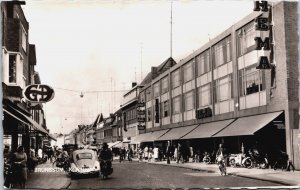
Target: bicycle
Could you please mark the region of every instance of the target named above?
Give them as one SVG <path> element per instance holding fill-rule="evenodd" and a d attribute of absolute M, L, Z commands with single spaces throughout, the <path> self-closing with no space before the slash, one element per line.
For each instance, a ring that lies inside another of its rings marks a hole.
<path fill-rule="evenodd" d="M 226 162 L 224 157 L 220 156 L 217 158 L 217 164 L 218 162 L 219 169 L 221 173 L 221 175 L 227 176 L 225 175 L 227 175 L 226 168 Z"/>

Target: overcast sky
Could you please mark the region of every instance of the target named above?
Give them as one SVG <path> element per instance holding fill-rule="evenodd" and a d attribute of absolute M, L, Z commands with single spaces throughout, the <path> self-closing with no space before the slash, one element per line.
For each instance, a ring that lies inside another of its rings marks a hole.
<path fill-rule="evenodd" d="M 47 84 L 53 87 L 55 91 L 55 96 L 53 100 L 45 104 L 46 120 L 50 132 L 59 132 L 68 133 L 81 123 L 90 124 L 95 120 L 98 113 L 103 113 L 105 117 L 119 109 L 124 91 L 131 89 L 131 83 L 135 81 L 139 82 L 151 70 L 151 66 L 157 66 L 170 57 L 170 15 L 171 5 L 170 1 L 144 1 L 130 0 L 126 1 L 88 0 L 31 0 L 22 6 L 29 25 L 29 43 L 36 45 L 37 65 L 35 69 L 39 72 L 42 84 Z M 173 1 L 173 50 L 172 55 L 176 62 L 180 61 L 206 43 L 209 38 L 213 38 L 252 12 L 253 8 L 253 1 L 185 1 Z M 85 97 L 79 97 L 82 91 Z"/>

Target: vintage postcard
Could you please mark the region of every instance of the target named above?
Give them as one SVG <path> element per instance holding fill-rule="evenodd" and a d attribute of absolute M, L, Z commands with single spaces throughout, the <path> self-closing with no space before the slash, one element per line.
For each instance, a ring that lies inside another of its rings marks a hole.
<path fill-rule="evenodd" d="M 3 156 L 3 187 L 20 189 L 144 189 L 263 188 L 267 189 L 300 188 L 299 78 L 298 1 L 220 1 L 148 0 L 144 1 L 130 0 L 12 0 L 1 2 L 2 52 L 1 56 Z"/>

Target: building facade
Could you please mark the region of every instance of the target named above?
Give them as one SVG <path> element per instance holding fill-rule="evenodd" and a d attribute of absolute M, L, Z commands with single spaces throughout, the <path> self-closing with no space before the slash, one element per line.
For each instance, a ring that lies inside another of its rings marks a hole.
<path fill-rule="evenodd" d="M 28 154 L 30 146 L 37 148 L 43 145 L 44 141 L 48 143 L 49 132 L 47 131 L 46 124 L 42 107 L 35 107 L 23 98 L 22 92 L 27 85 L 34 84 L 40 82 L 39 77 L 34 69 L 36 62 L 35 46 L 29 43 L 29 25 L 21 6 L 26 2 L 12 1 L 8 1 L 4 2 L 1 2 L 2 26 L 2 65 L 3 71 L 2 75 L 3 105 L 4 116 L 3 123 L 4 138 L 5 147 L 14 152 L 18 146 L 23 145 Z"/>
<path fill-rule="evenodd" d="M 146 102 L 146 133 L 151 133 L 166 130 L 154 141 L 164 143 L 168 141 L 183 141 L 203 150 L 211 150 L 216 149 L 219 143 L 223 143 L 232 152 L 239 152 L 242 146 L 248 149 L 257 146 L 270 154 L 274 158 L 279 150 L 286 151 L 296 168 L 300 167 L 298 142 L 297 138 L 299 131 L 299 100 L 298 93 L 299 89 L 298 74 L 298 32 L 297 2 L 279 2 L 270 7 L 268 12 L 257 11 L 252 13 L 235 24 L 179 62 L 154 78 L 144 86 L 139 95 L 140 102 Z M 263 31 L 259 29 L 258 17 L 267 17 L 267 20 L 272 20 L 272 26 Z M 271 67 L 263 70 L 261 64 L 266 62 L 270 62 Z M 271 44 L 266 43 L 266 38 L 271 38 Z M 145 138 L 140 141 L 148 142 L 146 134 Z"/>

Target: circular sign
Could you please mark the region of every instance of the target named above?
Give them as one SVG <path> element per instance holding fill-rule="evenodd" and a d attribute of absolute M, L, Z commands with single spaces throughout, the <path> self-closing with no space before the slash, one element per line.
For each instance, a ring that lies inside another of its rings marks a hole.
<path fill-rule="evenodd" d="M 43 103 L 51 101 L 54 97 L 54 90 L 50 86 L 41 84 L 35 84 L 27 86 L 26 86 L 24 90 L 23 89 L 23 94 L 24 98 L 30 102 L 37 103 Z"/>

